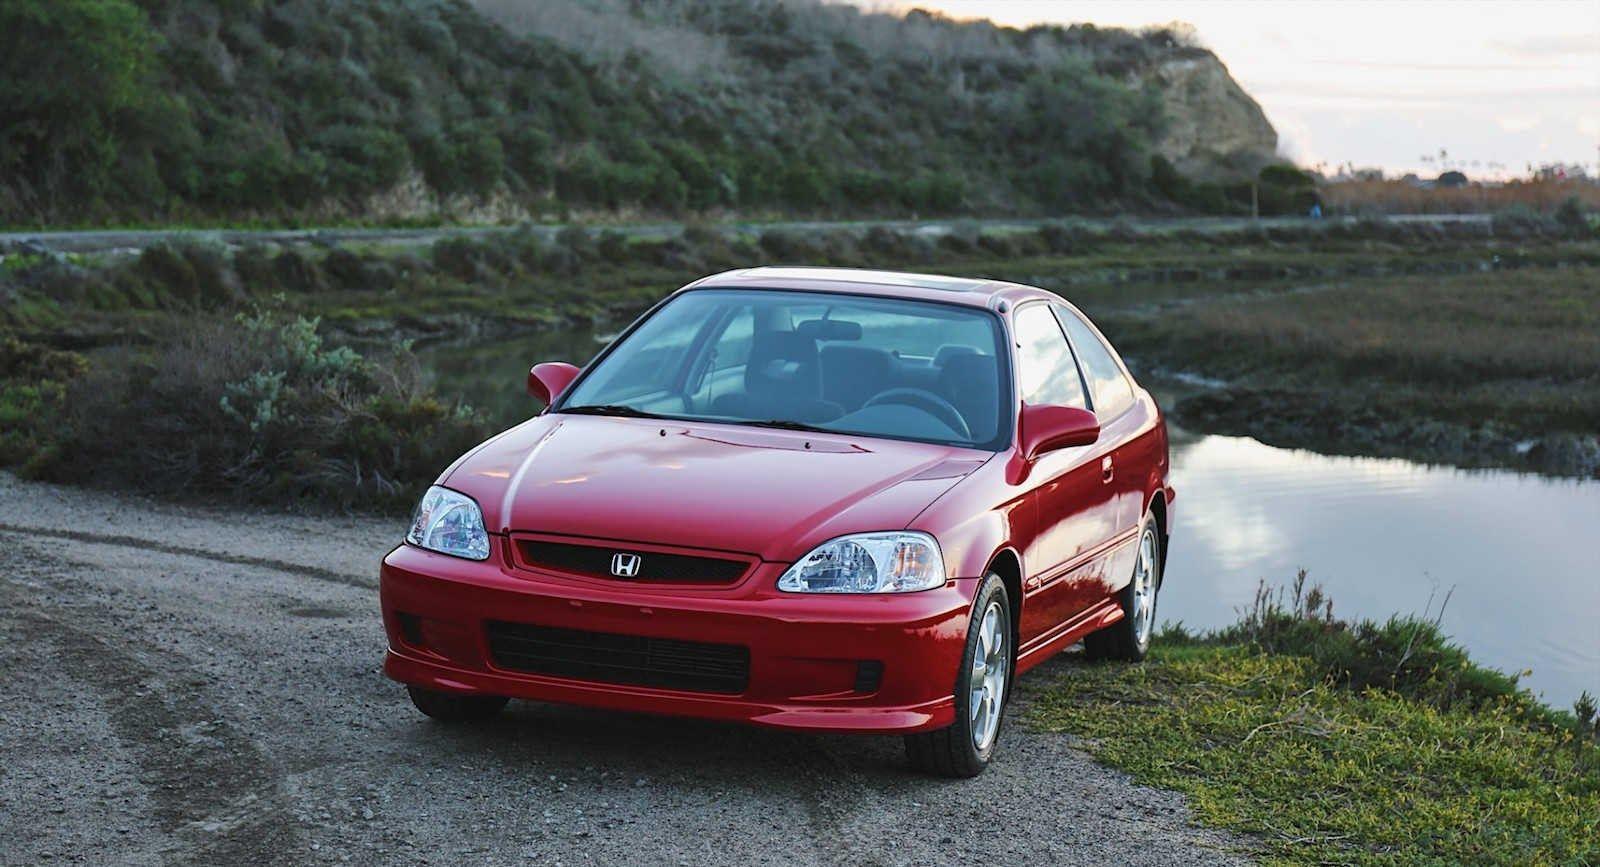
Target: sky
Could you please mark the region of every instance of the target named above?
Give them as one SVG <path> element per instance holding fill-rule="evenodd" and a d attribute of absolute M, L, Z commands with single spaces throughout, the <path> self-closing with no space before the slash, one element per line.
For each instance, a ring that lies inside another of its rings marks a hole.
<path fill-rule="evenodd" d="M 1262 107 L 1280 135 L 1280 151 L 1295 162 L 1332 172 L 1347 164 L 1432 176 L 1448 166 L 1478 178 L 1524 176 L 1529 164 L 1582 163 L 1591 175 L 1600 175 L 1600 0 L 1238 0 L 1122 0 L 1095 2 L 1077 0 L 857 0 L 870 8 L 926 8 L 957 18 L 985 17 L 1007 25 L 1090 22 L 1099 26 L 1140 27 L 1179 21 L 1189 23 Z"/>

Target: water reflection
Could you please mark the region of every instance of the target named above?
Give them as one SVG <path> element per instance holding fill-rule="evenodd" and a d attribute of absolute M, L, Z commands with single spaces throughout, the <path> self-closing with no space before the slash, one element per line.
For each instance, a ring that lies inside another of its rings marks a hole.
<path fill-rule="evenodd" d="M 526 394 L 525 386 L 529 369 L 535 364 L 546 361 L 564 361 L 583 366 L 606 345 L 601 338 L 612 335 L 591 325 L 571 325 L 502 339 L 457 341 L 420 347 L 416 352 L 428 380 L 443 396 L 459 399 L 485 413 L 495 430 L 499 430 L 526 419 L 540 410 L 543 406 Z"/>
<path fill-rule="evenodd" d="M 1454 587 L 1442 626 L 1480 661 L 1509 671 L 1532 670 L 1525 683 L 1559 706 L 1568 704 L 1581 690 L 1600 691 L 1600 489 L 1600 482 L 1550 479 L 1513 473 L 1430 467 L 1399 460 L 1331 457 L 1270 447 L 1246 438 L 1195 436 L 1174 429 L 1175 527 L 1160 617 L 1201 628 L 1228 624 L 1250 600 L 1259 579 L 1285 584 L 1302 566 L 1331 593 L 1337 615 L 1381 618 L 1397 612 L 1418 612 Z M 584 365 L 603 345 L 593 327 L 569 327 L 507 339 L 426 347 L 418 352 L 426 370 L 443 395 L 460 397 L 488 413 L 497 429 L 525 419 L 540 408 L 523 391 L 527 370 L 533 363 L 558 359 Z"/>
<path fill-rule="evenodd" d="M 1422 612 L 1433 594 L 1435 606 L 1453 588 L 1442 626 L 1480 661 L 1510 671 L 1532 669 L 1524 683 L 1563 706 L 1584 689 L 1600 690 L 1600 556 L 1590 541 L 1600 523 L 1600 483 L 1425 466 L 1399 460 L 1331 457 L 1270 447 L 1242 437 L 1201 437 L 1175 443 L 1173 461 L 1178 496 L 1162 617 L 1200 627 L 1223 625 L 1251 601 L 1258 579 L 1283 584 L 1302 566 L 1332 594 L 1336 615 L 1382 617 L 1395 612 Z"/>

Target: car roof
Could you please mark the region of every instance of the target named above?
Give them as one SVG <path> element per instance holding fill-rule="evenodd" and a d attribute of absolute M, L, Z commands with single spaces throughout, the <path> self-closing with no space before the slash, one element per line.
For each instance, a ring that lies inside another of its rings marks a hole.
<path fill-rule="evenodd" d="M 880 270 L 828 267 L 763 266 L 728 271 L 703 278 L 684 287 L 678 291 L 709 288 L 781 289 L 929 300 L 1004 310 L 1003 301 L 1017 303 L 1034 297 L 1060 301 L 1059 296 L 1040 288 L 999 280 Z"/>

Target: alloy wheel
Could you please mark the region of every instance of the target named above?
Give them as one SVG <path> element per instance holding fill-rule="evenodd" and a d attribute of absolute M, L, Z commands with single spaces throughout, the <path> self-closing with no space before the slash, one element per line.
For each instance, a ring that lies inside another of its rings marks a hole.
<path fill-rule="evenodd" d="M 1156 574 L 1155 536 L 1151 529 L 1146 528 L 1140 540 L 1133 578 L 1133 594 L 1131 615 L 1135 641 L 1141 649 L 1148 645 L 1153 627 L 1157 591 Z"/>
<path fill-rule="evenodd" d="M 990 603 L 980 621 L 978 643 L 973 656 L 973 664 L 970 681 L 969 708 L 973 746 L 980 752 L 987 750 L 995 738 L 999 725 L 1009 670 L 1006 642 L 1008 638 L 1003 612 L 998 601 Z"/>

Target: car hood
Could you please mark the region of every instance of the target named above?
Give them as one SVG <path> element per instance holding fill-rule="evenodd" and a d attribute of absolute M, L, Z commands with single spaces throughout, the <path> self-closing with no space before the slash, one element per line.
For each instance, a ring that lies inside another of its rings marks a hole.
<path fill-rule="evenodd" d="M 720 424 L 554 414 L 538 417 L 499 436 L 465 456 L 441 478 L 441 483 L 477 499 L 490 532 L 533 532 L 736 552 L 789 563 L 822 541 L 845 533 L 903 528 L 939 496 L 993 455 L 972 449 L 844 435 L 803 433 Z"/>

